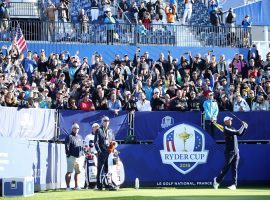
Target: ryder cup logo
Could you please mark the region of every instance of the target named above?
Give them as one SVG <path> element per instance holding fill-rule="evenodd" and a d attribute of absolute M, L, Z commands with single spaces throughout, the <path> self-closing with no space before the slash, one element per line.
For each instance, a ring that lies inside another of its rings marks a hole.
<path fill-rule="evenodd" d="M 193 126 L 188 124 L 184 123 L 173 127 L 166 132 L 163 137 L 163 142 L 164 150 L 160 150 L 161 157 L 164 164 L 169 164 L 173 166 L 176 170 L 183 174 L 186 174 L 193 170 L 198 164 L 206 163 L 208 155 L 208 150 L 205 150 L 205 139 L 204 135 L 200 130 Z"/>
<path fill-rule="evenodd" d="M 174 118 L 173 118 L 169 116 L 165 116 L 162 120 L 161 127 L 164 129 L 168 127 L 173 125 L 174 123 Z"/>

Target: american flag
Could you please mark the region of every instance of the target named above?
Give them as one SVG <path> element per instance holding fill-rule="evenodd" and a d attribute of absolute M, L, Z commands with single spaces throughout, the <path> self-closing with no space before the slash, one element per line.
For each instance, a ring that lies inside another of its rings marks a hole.
<path fill-rule="evenodd" d="M 172 151 L 175 152 L 176 151 L 174 143 L 174 131 L 170 132 L 166 137 L 166 147 L 168 152 Z"/>
<path fill-rule="evenodd" d="M 20 54 L 26 49 L 27 45 L 26 46 L 26 41 L 23 34 L 21 29 L 19 23 L 17 25 L 15 39 L 15 44 L 19 45 L 18 46 L 18 49 Z"/>

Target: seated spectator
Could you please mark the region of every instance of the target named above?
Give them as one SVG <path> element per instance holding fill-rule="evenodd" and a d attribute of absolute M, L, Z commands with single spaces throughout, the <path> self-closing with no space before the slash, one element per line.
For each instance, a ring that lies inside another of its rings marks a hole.
<path fill-rule="evenodd" d="M 119 113 L 117 112 L 122 111 L 122 105 L 120 100 L 116 98 L 116 93 L 114 92 L 112 92 L 110 96 L 110 99 L 108 101 L 108 108 L 109 110 L 114 112 L 117 116 L 118 114 Z"/>
<path fill-rule="evenodd" d="M 222 111 L 233 111 L 233 105 L 231 101 L 230 101 L 226 95 L 227 94 L 222 94 L 219 103 L 218 101 L 219 110 Z"/>
<path fill-rule="evenodd" d="M 104 94 L 104 91 L 101 85 L 98 85 L 97 88 L 97 96 L 93 99 L 94 105 L 96 110 L 108 110 L 108 101 Z"/>
<path fill-rule="evenodd" d="M 126 91 L 125 93 L 125 97 L 123 105 L 123 110 L 125 110 L 131 112 L 137 111 L 136 98 L 135 96 L 131 95 L 131 92 L 130 91 Z"/>
<path fill-rule="evenodd" d="M 150 103 L 151 103 L 152 111 L 161 111 L 165 109 L 165 99 L 160 96 L 160 89 L 156 88 L 154 89 L 154 93 Z"/>
<path fill-rule="evenodd" d="M 243 99 L 239 93 L 235 95 L 237 96 L 236 97 L 233 105 L 233 111 L 236 112 L 243 111 L 245 112 L 250 111 L 250 108 L 247 102 Z"/>
<path fill-rule="evenodd" d="M 176 97 L 172 99 L 171 104 L 171 110 L 174 111 L 188 111 L 188 98 L 184 96 L 183 95 L 183 91 L 179 89 L 177 89 L 176 93 Z"/>
<path fill-rule="evenodd" d="M 82 100 L 80 101 L 79 106 L 80 110 L 88 111 L 92 111 L 95 110 L 94 104 L 90 98 L 89 97 L 90 94 L 89 93 L 85 93 L 83 96 Z"/>
<path fill-rule="evenodd" d="M 140 111 L 150 111 L 152 110 L 151 106 L 150 101 L 146 99 L 146 95 L 142 92 L 139 94 L 139 98 L 137 102 L 136 101 L 136 106 L 139 112 Z"/>

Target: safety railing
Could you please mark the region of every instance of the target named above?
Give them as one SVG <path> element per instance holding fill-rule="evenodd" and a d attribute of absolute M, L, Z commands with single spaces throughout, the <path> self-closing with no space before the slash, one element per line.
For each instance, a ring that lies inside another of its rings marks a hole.
<path fill-rule="evenodd" d="M 59 43 L 63 42 L 101 44 L 137 45 L 135 44 L 146 45 L 161 45 L 182 46 L 201 47 L 208 46 L 231 47 L 241 47 L 250 46 L 252 43 L 251 30 L 240 27 L 226 27 L 221 26 L 217 27 L 211 26 L 180 25 L 162 24 L 151 24 L 145 28 L 143 25 L 125 24 L 121 24 L 117 23 L 112 25 L 100 24 L 91 24 L 87 23 L 75 24 L 67 22 L 31 21 L 9 21 L 7 27 L 0 32 L 0 41 L 11 41 L 15 36 L 17 23 L 19 23 L 26 40 L 30 41 L 39 42 L 48 41 L 54 43 Z"/>

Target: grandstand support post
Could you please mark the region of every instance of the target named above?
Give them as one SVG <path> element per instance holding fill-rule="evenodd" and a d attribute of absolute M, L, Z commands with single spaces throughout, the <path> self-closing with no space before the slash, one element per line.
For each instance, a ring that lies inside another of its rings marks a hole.
<path fill-rule="evenodd" d="M 58 141 L 59 135 L 59 110 L 55 110 L 55 129 L 54 138 L 54 142 Z"/>
<path fill-rule="evenodd" d="M 268 30 L 268 26 L 264 26 L 264 41 L 267 42 L 269 41 L 269 35 Z"/>
<path fill-rule="evenodd" d="M 201 126 L 205 131 L 205 116 L 204 112 L 201 112 Z"/>

